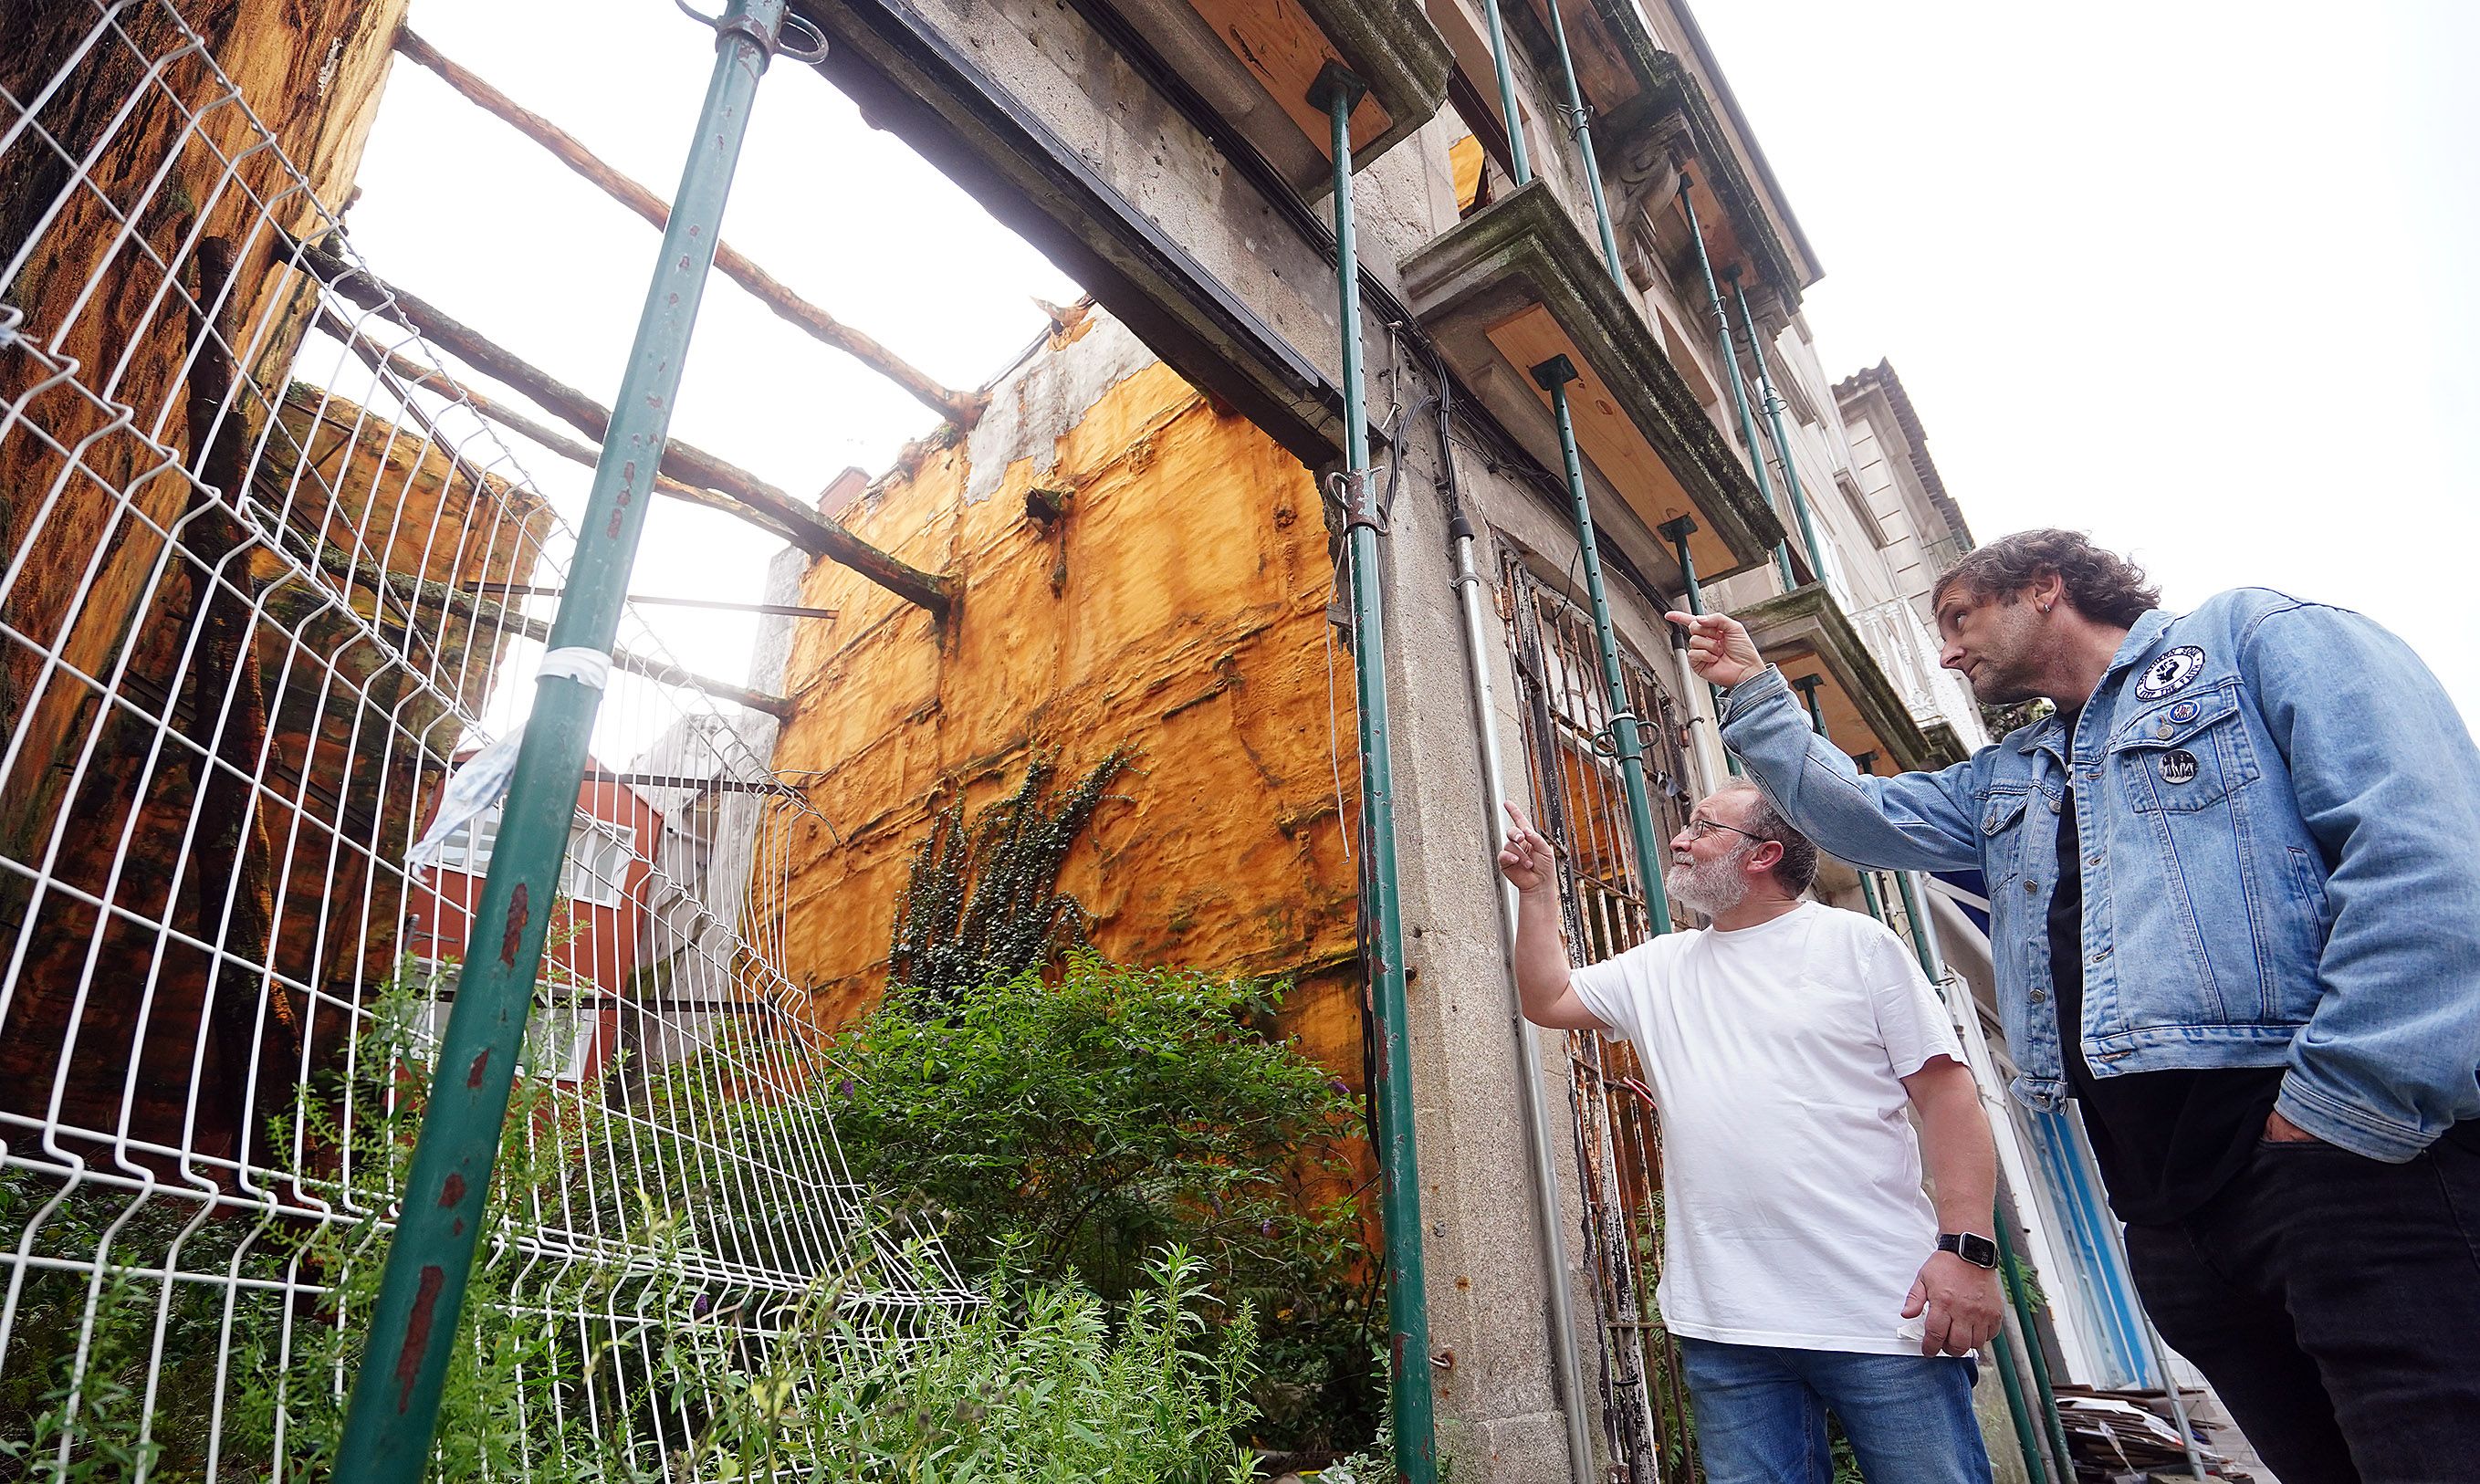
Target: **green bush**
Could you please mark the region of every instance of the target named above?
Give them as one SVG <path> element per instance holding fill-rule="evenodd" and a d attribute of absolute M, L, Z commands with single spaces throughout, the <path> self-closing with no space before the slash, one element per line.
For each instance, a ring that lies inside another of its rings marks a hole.
<path fill-rule="evenodd" d="M 1308 1179 L 1338 1187 L 1348 1171 L 1337 1142 L 1359 1129 L 1357 1105 L 1316 1063 L 1263 1035 L 1282 991 L 1199 973 L 1130 968 L 1078 954 L 1054 985 L 1032 973 L 982 985 L 967 995 L 902 988 L 833 1046 L 835 1124 L 854 1178 L 902 1203 L 944 1233 L 951 1255 L 985 1267 L 1013 1242 L 1027 1272 L 1039 1281 L 1081 1280 L 1114 1303 L 1137 1290 L 1146 1254 L 1172 1245 L 1195 1254 L 1206 1286 L 1227 1305 L 1246 1301 L 1259 1318 L 1263 1375 L 1255 1394 L 1269 1443 L 1293 1449 L 1343 1449 L 1367 1438 L 1376 1422 L 1372 1362 L 1374 1280 L 1351 1200 L 1304 1198 Z"/>
<path fill-rule="evenodd" d="M 1256 1333 L 1249 1308 L 1208 1295 L 1202 1260 L 1176 1252 L 1141 1262 L 1116 1306 L 1076 1285 L 996 1272 L 982 1302 L 875 1303 L 871 1292 L 955 1296 L 952 1279 L 893 1240 L 848 1232 L 849 1266 L 794 1293 L 718 1280 L 731 1262 L 795 1246 L 788 1211 L 741 1216 L 681 1139 L 775 1146 L 786 1124 L 814 1146 L 828 1139 L 814 1096 L 764 1102 L 724 1093 L 717 1068 L 693 1062 L 647 1076 L 648 1119 L 619 1133 L 605 1119 L 562 1125 L 544 1083 L 519 1078 L 486 1220 L 497 1235 L 476 1266 L 443 1395 L 433 1479 L 626 1484 L 659 1475 L 731 1480 L 763 1475 L 932 1484 L 1071 1478 L 1207 1484 L 1243 1475 Z M 401 1183 L 431 1066 L 411 1030 L 418 979 L 380 992 L 335 1103 L 315 1103 L 301 1124 L 307 1145 L 351 1156 L 302 1188 L 375 1215 L 323 1222 L 254 1212 L 208 1213 L 182 1194 L 141 1194 L 58 1166 L 0 1164 L 0 1238 L 55 1258 L 106 1261 L 101 1278 L 60 1267 L 26 1271 L 0 1376 L 0 1480 L 99 1484 L 144 1475 L 167 1484 L 206 1484 L 209 1443 L 220 1445 L 215 1480 L 328 1478 L 340 1440 L 345 1388 L 358 1369 L 384 1245 L 375 1214 Z M 625 1262 L 547 1262 L 512 1241 L 556 1212 L 588 1230 L 631 1230 L 636 1243 Z M 362 1112 L 347 1136 L 332 1109 L 349 1096 Z M 609 1174 L 624 1166 L 660 1184 L 614 1186 Z M 884 1282 L 892 1267 L 910 1267 L 913 1282 Z"/>

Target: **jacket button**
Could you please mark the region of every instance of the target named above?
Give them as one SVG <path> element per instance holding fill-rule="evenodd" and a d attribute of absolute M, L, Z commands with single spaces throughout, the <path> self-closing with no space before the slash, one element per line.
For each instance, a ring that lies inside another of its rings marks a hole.
<path fill-rule="evenodd" d="M 2024 883 L 2024 889 L 2028 895 L 2037 894 L 2038 883 L 2033 880 L 2028 878 Z"/>
<path fill-rule="evenodd" d="M 2029 990 L 2029 999 L 2036 1003 L 2046 1001 L 2049 996 L 2049 992 L 2045 987 L 2035 986 Z"/>

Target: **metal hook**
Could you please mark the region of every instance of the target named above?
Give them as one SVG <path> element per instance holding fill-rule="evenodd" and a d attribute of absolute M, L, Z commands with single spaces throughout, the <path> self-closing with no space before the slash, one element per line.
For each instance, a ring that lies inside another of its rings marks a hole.
<path fill-rule="evenodd" d="M 745 38 L 767 59 L 780 54 L 805 64 L 814 64 L 826 59 L 830 43 L 810 22 L 788 13 L 783 15 L 773 35 L 746 16 L 729 19 L 709 15 L 695 9 L 687 0 L 673 0 L 678 10 L 717 33 L 718 40 L 735 34 Z M 795 29 L 815 44 L 805 47 L 787 44 L 783 34 Z"/>

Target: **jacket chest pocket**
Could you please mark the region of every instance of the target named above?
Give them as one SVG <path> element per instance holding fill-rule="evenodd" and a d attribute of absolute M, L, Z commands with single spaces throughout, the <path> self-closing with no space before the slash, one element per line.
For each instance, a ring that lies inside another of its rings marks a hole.
<path fill-rule="evenodd" d="M 1993 889 L 2003 887 L 2021 891 L 2015 883 L 2026 875 L 2024 857 L 2028 806 L 2035 796 L 2028 788 L 1993 791 L 1985 799 L 1980 827 L 1983 837 L 1981 851 L 1985 877 Z"/>
<path fill-rule="evenodd" d="M 2211 807 L 2258 777 L 2234 681 L 2212 690 L 2159 706 L 2130 721 L 2110 745 L 2112 768 L 2131 810 L 2141 813 L 2184 813 Z"/>

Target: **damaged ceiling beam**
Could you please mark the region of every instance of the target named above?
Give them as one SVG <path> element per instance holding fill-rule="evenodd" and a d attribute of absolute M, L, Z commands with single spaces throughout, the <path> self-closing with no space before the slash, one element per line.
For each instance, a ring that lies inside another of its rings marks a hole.
<path fill-rule="evenodd" d="M 520 636 L 551 648 L 552 624 L 454 586 L 389 568 L 375 572 L 349 552 L 323 546 L 316 556 L 319 567 L 362 586 L 382 589 L 418 614 L 424 606 L 436 606 L 464 618 L 471 625 L 495 627 L 501 634 Z M 611 667 L 662 684 L 689 689 L 787 721 L 796 708 L 789 699 L 695 674 L 664 660 L 635 654 L 615 645 L 610 652 Z"/>
<path fill-rule="evenodd" d="M 714 266 L 786 320 L 816 340 L 849 355 L 889 379 L 960 429 L 971 429 L 989 401 L 986 392 L 959 392 L 941 385 L 866 334 L 844 323 L 789 289 L 727 243 L 716 242 Z M 607 165 L 556 124 L 526 109 L 471 71 L 443 55 L 408 28 L 399 29 L 396 51 L 438 75 L 457 93 L 514 128 L 660 231 L 669 219 L 669 205 L 648 189 Z"/>
<path fill-rule="evenodd" d="M 581 443 L 501 404 L 432 367 L 424 366 L 381 345 L 348 324 L 332 312 L 323 308 L 316 319 L 317 328 L 350 347 L 373 370 L 395 375 L 408 385 L 424 387 L 469 405 L 476 413 L 571 461 L 590 469 L 599 462 L 600 447 Z M 793 544 L 801 544 L 794 532 L 778 521 L 721 493 L 698 488 L 659 472 L 655 477 L 656 492 L 741 519 Z"/>
<path fill-rule="evenodd" d="M 712 454 L 676 439 L 666 443 L 659 470 L 692 487 L 732 499 L 735 515 L 762 517 L 754 521 L 811 555 L 830 558 L 944 620 L 955 602 L 954 579 L 919 570 L 874 547 L 783 490 Z M 607 435 L 611 415 L 606 406 L 554 377 L 426 301 L 356 267 L 324 245 L 279 234 L 294 262 L 351 302 L 419 335 L 546 408 L 599 444 Z"/>

